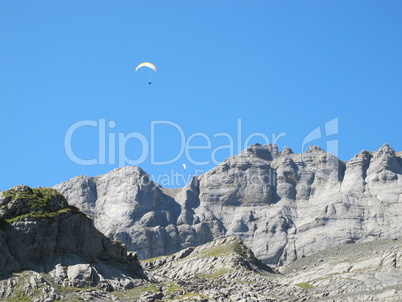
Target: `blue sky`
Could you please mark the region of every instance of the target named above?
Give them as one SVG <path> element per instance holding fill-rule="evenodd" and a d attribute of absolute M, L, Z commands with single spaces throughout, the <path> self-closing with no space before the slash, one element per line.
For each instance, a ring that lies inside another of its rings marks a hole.
<path fill-rule="evenodd" d="M 183 1 L 120 1 L 1 0 L 0 5 L 0 93 L 1 107 L 0 130 L 0 190 L 5 190 L 15 185 L 52 186 L 77 175 L 93 176 L 105 173 L 119 166 L 137 161 L 141 167 L 156 179 L 162 175 L 178 172 L 185 177 L 210 169 L 218 162 L 244 148 L 245 138 L 254 133 L 262 133 L 272 142 L 272 138 L 283 134 L 277 141 L 279 147 L 289 146 L 296 152 L 302 152 L 302 142 L 309 133 L 319 127 L 322 132 L 321 138 L 310 142 L 326 149 L 328 140 L 337 140 L 339 157 L 348 160 L 363 149 L 376 150 L 387 142 L 397 151 L 402 151 L 400 124 L 402 93 L 402 1 L 343 0 Z M 65 138 L 71 126 L 83 121 L 91 121 L 95 126 L 80 126 L 71 137 L 71 148 L 78 159 L 96 159 L 98 164 L 84 165 L 76 163 L 66 153 Z M 153 62 L 158 68 L 149 86 L 145 70 L 133 71 L 143 61 Z M 151 158 L 151 129 L 154 121 L 154 159 L 159 162 L 179 158 L 170 164 L 156 165 Z M 334 119 L 338 121 L 337 132 L 330 137 L 325 135 L 325 124 Z M 105 149 L 99 152 L 99 129 L 104 120 Z M 208 138 L 212 144 L 200 150 L 189 149 L 180 156 L 181 146 L 207 145 Z M 233 138 L 233 150 L 223 147 L 229 144 L 229 138 L 217 133 L 225 133 Z M 249 143 L 264 142 L 262 137 L 254 137 Z M 138 137 L 145 138 L 149 150 Z M 173 187 L 184 184 L 164 184 Z M 192 162 L 206 162 L 200 166 Z M 103 152 L 105 161 L 98 155 Z"/>

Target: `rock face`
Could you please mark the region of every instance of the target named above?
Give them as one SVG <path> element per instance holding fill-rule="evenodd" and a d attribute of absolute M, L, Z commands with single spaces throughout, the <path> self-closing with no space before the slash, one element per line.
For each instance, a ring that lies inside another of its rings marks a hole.
<path fill-rule="evenodd" d="M 0 194 L 0 274 L 5 278 L 12 272 L 29 270 L 46 273 L 58 283 L 77 287 L 94 286 L 107 290 L 134 287 L 135 284 L 142 283 L 145 276 L 135 254 L 127 252 L 126 248 L 118 242 L 112 241 L 99 232 L 93 225 L 93 221 L 78 209 L 68 205 L 64 197 L 54 189 L 44 188 L 31 189 L 27 186 L 17 186 Z M 7 298 L 6 288 L 0 288 L 0 298 Z M 42 284 L 43 277 L 33 275 L 32 279 Z M 53 297 L 61 297 L 56 292 Z"/>
<path fill-rule="evenodd" d="M 242 240 L 254 251 L 255 255 L 266 263 L 278 265 L 288 264 L 300 258 L 337 245 L 397 236 L 402 233 L 402 226 L 399 222 L 402 217 L 401 197 L 402 191 L 402 159 L 386 144 L 375 152 L 363 151 L 346 163 L 316 146 L 312 146 L 303 154 L 294 154 L 289 147 L 280 152 L 275 144 L 262 146 L 257 144 L 250 147 L 238 155 L 228 159 L 213 169 L 198 177 L 194 177 L 188 185 L 170 196 L 157 184 L 149 180 L 149 176 L 137 166 L 117 169 L 107 174 L 95 177 L 79 176 L 54 187 L 64 194 L 68 202 L 80 208 L 93 219 L 97 228 L 111 238 L 120 240 L 131 250 L 138 252 L 141 259 L 171 254 L 183 248 L 204 244 L 222 236 L 233 235 Z"/>
<path fill-rule="evenodd" d="M 191 295 L 193 301 L 340 301 L 400 301 L 402 297 L 402 280 L 400 276 L 400 270 L 402 266 L 402 244 L 400 240 L 384 239 L 361 243 L 342 245 L 300 259 L 286 267 L 281 267 L 282 273 L 276 273 L 256 259 L 251 251 L 239 240 L 234 237 L 226 237 L 195 248 L 188 248 L 173 255 L 142 261 L 143 266 L 160 286 L 156 292 L 163 301 L 178 301 L 186 293 Z"/>
<path fill-rule="evenodd" d="M 193 247 L 187 248 L 173 255 L 159 257 L 142 261 L 142 265 L 144 269 L 156 273 L 161 276 L 172 278 L 180 278 L 184 280 L 187 278 L 192 278 L 197 275 L 201 276 L 206 275 L 217 275 L 229 272 L 253 271 L 263 274 L 273 274 L 275 271 L 256 258 L 251 250 L 246 247 L 242 242 L 234 236 L 222 238 L 195 248 Z"/>
<path fill-rule="evenodd" d="M 308 296 L 305 292 L 296 286 L 288 285 L 282 285 L 275 281 L 280 276 L 254 256 L 253 252 L 246 247 L 240 240 L 234 237 L 225 237 L 195 248 L 188 248 L 172 255 L 155 259 L 145 260 L 141 262 L 143 266 L 148 272 L 153 281 L 157 282 L 160 286 L 154 295 L 165 301 L 268 301 L 299 301 L 303 298 Z"/>
<path fill-rule="evenodd" d="M 128 168 L 117 169 L 107 174 L 91 178 L 83 176 L 75 177 L 69 181 L 55 187 L 66 197 L 70 204 L 77 206 L 94 220 L 95 226 L 104 234 L 114 239 L 125 243 L 130 250 L 138 251 L 142 257 L 165 254 L 170 254 L 177 251 L 180 246 L 180 241 L 177 237 L 177 230 L 175 226 L 180 212 L 180 205 L 172 198 L 162 193 L 160 186 L 152 182 L 146 173 L 137 167 L 126 167 Z"/>
<path fill-rule="evenodd" d="M 375 240 L 370 242 L 342 245 L 309 256 L 303 257 L 286 267 L 281 267 L 281 273 L 274 271 L 255 257 L 252 251 L 245 246 L 238 238 L 228 236 L 197 247 L 190 247 L 171 255 L 141 261 L 142 267 L 146 270 L 147 280 L 134 286 L 130 283 L 131 277 L 117 272 L 111 265 L 96 266 L 83 263 L 66 266 L 58 264 L 51 272 L 20 271 L 6 277 L 0 275 L 0 298 L 7 301 L 112 301 L 120 302 L 127 301 L 216 301 L 220 302 L 233 301 L 257 302 L 262 301 L 272 302 L 277 301 L 289 302 L 294 301 L 402 301 L 402 281 L 400 277 L 400 270 L 402 266 L 402 244 L 400 238 Z M 126 288 L 106 286 L 111 279 L 95 281 L 98 272 L 113 274 L 120 284 L 126 284 Z"/>
<path fill-rule="evenodd" d="M 299 259 L 284 269 L 283 274 L 278 278 L 281 284 L 295 285 L 306 290 L 311 300 L 328 301 L 402 301 L 402 280 L 400 276 L 400 270 L 402 266 L 402 247 L 401 238 L 383 239 L 360 243 L 337 246 L 328 250 Z"/>

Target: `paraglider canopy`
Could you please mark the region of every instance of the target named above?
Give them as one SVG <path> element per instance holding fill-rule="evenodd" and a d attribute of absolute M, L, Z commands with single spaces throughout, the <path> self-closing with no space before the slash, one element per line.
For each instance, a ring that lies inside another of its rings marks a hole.
<path fill-rule="evenodd" d="M 147 67 L 155 71 L 157 70 L 156 66 L 153 64 L 148 62 L 144 62 L 140 64 L 136 67 L 135 71 L 136 71 L 140 68 L 143 67 Z"/>
<path fill-rule="evenodd" d="M 157 69 L 155 65 L 149 62 L 144 62 L 140 64 L 135 68 L 135 70 L 136 72 L 143 67 L 146 67 L 144 71 L 145 71 L 145 75 L 146 73 L 148 77 L 148 84 L 151 85 L 152 83 L 152 79 Z M 142 71 L 138 71 L 141 73 L 142 73 Z"/>

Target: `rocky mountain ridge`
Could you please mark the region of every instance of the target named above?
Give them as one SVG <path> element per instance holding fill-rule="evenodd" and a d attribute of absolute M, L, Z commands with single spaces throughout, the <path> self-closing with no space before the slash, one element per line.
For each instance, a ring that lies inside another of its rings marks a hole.
<path fill-rule="evenodd" d="M 0 278 L 0 297 L 7 301 L 117 301 L 177 301 L 242 301 L 246 302 L 301 301 L 329 301 L 333 302 L 350 301 L 399 301 L 402 297 L 402 282 L 400 276 L 402 261 L 402 245 L 399 239 L 382 239 L 369 242 L 343 245 L 299 259 L 292 264 L 281 269 L 281 273 L 276 272 L 257 259 L 252 252 L 236 237 L 225 237 L 197 247 L 191 247 L 174 254 L 140 261 L 147 277 L 133 286 L 109 288 L 103 288 L 93 283 L 91 275 L 81 267 L 81 273 L 76 275 L 76 283 L 70 283 L 59 278 L 57 273 L 53 272 L 48 273 L 29 270 L 15 272 L 7 278 Z M 131 279 L 125 275 L 119 275 L 120 284 Z M 67 270 L 76 270 L 74 265 Z"/>
<path fill-rule="evenodd" d="M 195 248 L 188 248 L 172 255 L 141 261 L 142 266 L 161 284 L 172 281 L 183 290 L 199 298 L 187 301 L 329 301 L 333 302 L 350 301 L 399 301 L 402 297 L 402 280 L 400 276 L 402 265 L 402 238 L 382 239 L 361 243 L 342 245 L 301 258 L 290 265 L 280 268 L 281 273 L 275 272 L 270 268 L 261 264 L 251 251 L 241 241 L 234 237 L 225 237 Z M 176 296 L 170 296 L 166 287 L 162 285 L 158 292 L 163 301 L 168 301 Z"/>
<path fill-rule="evenodd" d="M 222 236 L 232 235 L 240 239 L 253 250 L 256 256 L 271 265 L 283 265 L 312 254 L 342 244 L 399 236 L 402 230 L 399 222 L 402 216 L 402 184 L 402 158 L 386 143 L 376 152 L 362 151 L 346 163 L 314 145 L 301 154 L 295 154 L 289 147 L 280 152 L 275 144 L 262 146 L 257 144 L 250 147 L 200 176 L 195 178 L 185 187 L 172 193 L 152 181 L 144 171 L 137 167 L 128 167 L 116 169 L 104 175 L 93 177 L 79 176 L 54 187 L 67 197 L 68 202 L 78 207 L 94 220 L 95 226 L 108 236 L 124 243 L 131 250 L 138 252 L 140 259 L 144 259 L 171 254 L 185 248 L 204 244 Z"/>
<path fill-rule="evenodd" d="M 12 278 L 18 272 L 30 271 L 30 277 L 25 289 L 38 299 L 58 300 L 62 298 L 61 294 L 51 287 L 45 277 L 39 273 L 44 274 L 55 283 L 65 286 L 76 287 L 92 286 L 107 291 L 129 288 L 146 282 L 146 277 L 135 253 L 130 252 L 121 244 L 106 237 L 95 228 L 92 221 L 77 208 L 70 206 L 62 195 L 54 189 L 46 188 L 32 188 L 22 185 L 0 193 L 0 280 L 8 280 L 0 284 L 0 298 L 17 299 L 18 297 L 11 298 L 13 285 Z M 40 284 L 41 289 L 37 291 L 31 283 Z M 22 273 L 16 279 L 25 279 Z"/>

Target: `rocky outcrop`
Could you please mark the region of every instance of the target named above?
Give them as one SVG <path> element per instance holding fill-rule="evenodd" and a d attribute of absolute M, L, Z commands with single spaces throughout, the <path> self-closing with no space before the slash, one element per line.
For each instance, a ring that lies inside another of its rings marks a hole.
<path fill-rule="evenodd" d="M 254 256 L 253 252 L 244 245 L 243 242 L 235 237 L 225 237 L 211 242 L 195 248 L 190 247 L 172 255 L 159 257 L 142 261 L 142 265 L 147 271 L 151 271 L 161 276 L 172 278 L 179 278 L 184 279 L 204 275 L 215 275 L 224 272 L 234 272 L 238 273 L 246 271 L 250 271 L 257 272 L 261 274 L 272 274 L 276 272 L 273 269 L 266 265 Z"/>
<path fill-rule="evenodd" d="M 400 270 L 402 266 L 402 244 L 399 238 L 377 240 L 361 243 L 342 245 L 308 256 L 302 257 L 290 265 L 281 267 L 279 272 L 275 271 L 256 258 L 251 250 L 246 247 L 239 239 L 230 236 L 196 247 L 190 247 L 171 255 L 140 261 L 147 273 L 148 282 L 137 283 L 134 287 L 116 287 L 112 292 L 103 279 L 96 285 L 90 281 L 96 279 L 96 271 L 93 265 L 83 263 L 64 267 L 58 264 L 50 273 L 31 271 L 22 271 L 14 273 L 7 278 L 0 278 L 0 298 L 9 301 L 21 301 L 25 300 L 40 301 L 74 301 L 78 300 L 93 301 L 196 301 L 243 301 L 247 302 L 256 301 L 295 301 L 400 301 L 402 297 L 402 282 L 400 276 Z M 118 277 L 120 284 L 130 284 L 130 277 L 121 273 Z M 107 267 L 96 267 L 103 275 L 111 270 L 111 265 Z"/>
<path fill-rule="evenodd" d="M 340 245 L 325 251 L 301 258 L 282 270 L 283 274 L 279 279 L 282 284 L 292 284 L 305 289 L 308 293 L 311 300 L 330 301 L 402 301 L 402 280 L 400 276 L 400 270 L 402 266 L 402 244 L 399 237 L 391 239 L 383 239 L 360 243 L 344 245 Z"/>
<path fill-rule="evenodd" d="M 27 186 L 18 186 L 1 193 L 0 200 L 0 271 L 3 278 L 9 277 L 9 273 L 28 270 L 47 273 L 56 283 L 78 287 L 92 286 L 101 288 L 109 291 L 122 288 L 132 288 L 136 284 L 142 284 L 146 278 L 138 261 L 136 254 L 128 252 L 126 248 L 118 242 L 110 240 L 97 230 L 90 219 L 78 209 L 68 205 L 64 197 L 54 189 L 44 188 L 38 188 L 32 189 Z M 0 289 L 0 298 L 6 298 L 9 294 L 5 288 Z M 34 274 L 31 279 L 41 283 L 43 278 Z M 61 294 L 56 291 L 53 295 L 58 298 Z"/>
<path fill-rule="evenodd" d="M 240 240 L 234 237 L 225 237 L 200 246 L 195 248 L 187 248 L 173 255 L 141 261 L 144 268 L 148 271 L 151 278 L 160 285 L 157 293 L 160 300 L 167 301 L 178 301 L 182 298 L 190 298 L 194 301 L 280 301 L 275 297 L 283 295 L 289 301 L 297 301 L 307 295 L 300 289 L 295 286 L 281 285 L 271 280 L 276 279 L 279 275 L 255 257 L 252 251 L 245 246 Z"/>
<path fill-rule="evenodd" d="M 280 152 L 275 144 L 262 146 L 257 144 L 248 148 L 238 155 L 230 158 L 199 177 L 194 177 L 188 185 L 170 196 L 157 184 L 150 181 L 146 173 L 137 167 L 125 167 L 97 177 L 78 176 L 54 187 L 64 194 L 69 202 L 81 209 L 93 219 L 97 228 L 112 238 L 120 240 L 132 250 L 136 251 L 141 259 L 171 254 L 183 248 L 201 245 L 221 236 L 233 235 L 243 240 L 254 252 L 256 256 L 268 264 L 281 265 L 290 263 L 300 258 L 337 245 L 371 240 L 377 238 L 389 238 L 400 235 L 402 231 L 399 221 L 402 216 L 401 198 L 402 190 L 402 159 L 386 144 L 376 152 L 363 151 L 346 163 L 316 146 L 312 146 L 302 154 L 293 153 L 289 147 Z"/>
<path fill-rule="evenodd" d="M 179 241 L 175 236 L 177 233 L 173 227 L 180 213 L 180 205 L 172 198 L 162 193 L 160 186 L 152 182 L 147 174 L 138 167 L 126 167 L 128 168 L 117 169 L 107 174 L 95 177 L 78 176 L 65 183 L 54 187 L 65 195 L 70 204 L 77 206 L 94 220 L 95 226 L 107 236 L 125 243 L 129 249 L 137 251 L 142 257 L 154 254 L 167 254 L 176 252 Z"/>
<path fill-rule="evenodd" d="M 400 301 L 402 297 L 402 280 L 400 276 L 400 270 L 402 266 L 402 243 L 397 238 L 376 240 L 368 242 L 344 245 L 339 245 L 333 248 L 309 256 L 303 257 L 286 267 L 281 267 L 281 273 L 274 272 L 268 267 L 261 266 L 261 262 L 255 258 L 252 252 L 239 240 L 233 237 L 226 237 L 201 246 L 196 248 L 189 248 L 170 256 L 142 261 L 143 267 L 150 271 L 150 275 L 161 284 L 158 294 L 167 300 L 172 300 L 185 293 L 191 293 L 193 297 L 206 298 L 206 301 L 340 301 Z M 176 291 L 172 287 L 165 284 L 175 284 Z"/>

